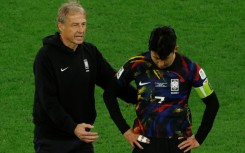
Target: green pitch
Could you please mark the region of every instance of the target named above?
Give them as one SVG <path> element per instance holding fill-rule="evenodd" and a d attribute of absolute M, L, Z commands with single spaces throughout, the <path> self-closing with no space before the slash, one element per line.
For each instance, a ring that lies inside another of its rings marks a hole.
<path fill-rule="evenodd" d="M 188 56 L 201 65 L 204 69 L 219 98 L 221 106 L 212 130 L 208 137 L 201 147 L 193 151 L 193 153 L 238 153 L 245 152 L 244 145 L 245 131 L 244 133 L 245 117 L 244 113 L 245 101 L 244 94 L 245 70 L 244 57 L 245 59 L 244 43 L 245 34 L 244 30 L 245 24 L 244 12 L 245 0 L 225 0 L 219 1 L 205 0 L 191 0 L 187 1 L 179 0 L 158 0 L 154 1 L 130 0 L 116 0 L 112 1 L 90 0 L 82 0 L 82 3 L 88 14 L 87 18 L 88 22 L 86 40 L 93 43 L 97 46 L 112 65 L 117 69 L 131 56 L 138 54 L 147 50 L 147 44 L 149 35 L 152 28 L 158 25 L 170 25 L 175 28 L 178 37 L 179 51 Z M 33 153 L 33 135 L 32 112 L 34 86 L 32 66 L 35 55 L 41 45 L 41 40 L 44 36 L 52 34 L 56 31 L 56 24 L 55 20 L 57 9 L 64 0 L 58 0 L 54 1 L 46 0 L 38 1 L 26 0 L 12 1 L 1 1 L 0 18 L 0 137 L 0 153 Z M 97 87 L 96 104 L 98 116 L 95 125 L 95 131 L 99 132 L 100 136 L 99 140 L 94 144 L 96 153 L 130 153 L 132 149 L 129 144 L 120 133 L 110 118 L 102 99 L 102 90 Z M 198 128 L 204 107 L 194 90 L 190 98 L 190 106 L 192 110 L 194 132 Z M 131 125 L 135 115 L 133 106 L 121 103 L 122 110 L 128 121 Z"/>

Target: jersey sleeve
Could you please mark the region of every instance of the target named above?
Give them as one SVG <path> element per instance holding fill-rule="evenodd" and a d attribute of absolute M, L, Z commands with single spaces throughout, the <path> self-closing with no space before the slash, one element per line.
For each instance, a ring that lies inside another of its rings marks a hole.
<path fill-rule="evenodd" d="M 123 87 L 128 85 L 134 78 L 133 73 L 133 65 L 134 63 L 130 60 L 126 62 L 119 70 L 116 75 L 116 79 L 119 85 Z"/>
<path fill-rule="evenodd" d="M 212 94 L 214 90 L 213 89 L 210 84 L 208 79 L 203 69 L 197 64 L 195 64 L 193 80 L 193 85 L 195 90 L 201 99 L 205 98 Z"/>

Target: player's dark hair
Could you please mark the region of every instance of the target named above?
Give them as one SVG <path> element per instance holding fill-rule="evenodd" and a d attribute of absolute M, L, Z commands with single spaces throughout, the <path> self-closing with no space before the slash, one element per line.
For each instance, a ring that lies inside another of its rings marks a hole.
<path fill-rule="evenodd" d="M 176 38 L 175 30 L 169 26 L 162 26 L 154 29 L 153 30 L 151 33 L 149 41 L 149 51 L 153 51 L 157 53 L 161 59 L 165 59 L 171 52 L 173 52 L 176 45 L 176 41 L 177 37 Z"/>

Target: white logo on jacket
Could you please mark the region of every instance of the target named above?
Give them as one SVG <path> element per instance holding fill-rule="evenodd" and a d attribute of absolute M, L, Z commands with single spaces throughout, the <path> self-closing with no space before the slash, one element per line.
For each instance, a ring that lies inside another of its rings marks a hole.
<path fill-rule="evenodd" d="M 89 65 L 87 59 L 82 60 L 84 61 L 85 71 L 88 72 L 89 72 Z"/>
<path fill-rule="evenodd" d="M 69 68 L 70 67 L 65 67 L 67 68 L 61 68 L 61 72 L 63 72 Z"/>

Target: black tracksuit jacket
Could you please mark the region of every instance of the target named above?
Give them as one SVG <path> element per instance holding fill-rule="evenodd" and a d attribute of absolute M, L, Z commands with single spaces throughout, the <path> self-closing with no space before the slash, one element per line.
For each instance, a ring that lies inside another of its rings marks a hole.
<path fill-rule="evenodd" d="M 56 35 L 49 36 L 43 39 L 43 46 L 37 54 L 34 64 L 35 86 L 35 91 L 33 115 L 33 120 L 36 129 L 38 129 L 40 135 L 46 138 L 60 139 L 65 138 L 63 139 L 75 137 L 74 130 L 77 124 L 82 123 L 88 123 L 93 124 L 95 120 L 96 116 L 94 93 L 95 85 L 97 85 L 104 89 L 114 76 L 116 71 L 109 65 L 95 46 L 90 43 L 85 42 L 78 46 L 75 52 L 71 49 L 67 47 L 61 42 L 59 33 L 54 34 Z M 136 90 L 130 87 L 131 88 L 125 89 L 124 93 L 120 97 L 128 102 L 136 103 Z"/>

